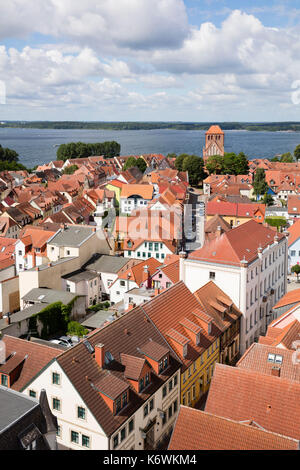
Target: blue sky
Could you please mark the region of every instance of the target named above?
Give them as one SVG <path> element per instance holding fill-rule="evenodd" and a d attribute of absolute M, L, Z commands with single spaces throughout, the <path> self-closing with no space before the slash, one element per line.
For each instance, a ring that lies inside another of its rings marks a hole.
<path fill-rule="evenodd" d="M 0 120 L 111 120 L 255 121 L 300 120 L 300 0 L 107 0 L 26 0 L 12 0 L 0 3 Z"/>

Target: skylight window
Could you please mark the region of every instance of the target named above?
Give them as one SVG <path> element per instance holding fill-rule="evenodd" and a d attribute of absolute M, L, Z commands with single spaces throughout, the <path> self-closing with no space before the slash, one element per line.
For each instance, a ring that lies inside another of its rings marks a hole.
<path fill-rule="evenodd" d="M 83 343 L 90 354 L 93 354 L 94 352 L 95 351 L 93 346 L 92 346 L 88 340 L 84 340 L 86 341 L 83 341 Z"/>
<path fill-rule="evenodd" d="M 114 358 L 112 354 L 108 351 L 105 354 L 105 364 L 107 365 L 114 360 Z"/>
<path fill-rule="evenodd" d="M 38 298 L 38 300 L 41 300 L 45 298 L 45 295 L 40 295 Z"/>

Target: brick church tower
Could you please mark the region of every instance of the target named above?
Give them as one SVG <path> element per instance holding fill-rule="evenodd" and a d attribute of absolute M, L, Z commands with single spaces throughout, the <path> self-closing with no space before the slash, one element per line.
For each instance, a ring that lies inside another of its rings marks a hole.
<path fill-rule="evenodd" d="M 224 141 L 225 137 L 224 133 L 221 128 L 217 125 L 212 125 L 205 135 L 205 146 L 203 149 L 203 156 L 204 162 L 209 157 L 215 155 L 219 155 L 224 156 Z"/>

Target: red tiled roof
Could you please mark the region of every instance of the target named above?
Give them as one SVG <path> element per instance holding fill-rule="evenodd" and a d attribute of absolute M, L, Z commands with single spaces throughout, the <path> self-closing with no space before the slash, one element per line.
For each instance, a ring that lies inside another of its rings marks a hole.
<path fill-rule="evenodd" d="M 264 248 L 274 243 L 274 238 L 277 234 L 278 240 L 285 238 L 283 234 L 276 233 L 268 227 L 265 227 L 253 220 L 251 220 L 223 234 L 219 237 L 212 240 L 207 243 L 202 247 L 189 255 L 189 259 L 208 261 L 215 263 L 237 265 L 244 259 L 249 263 L 258 257 L 258 248 L 260 247 Z"/>
<path fill-rule="evenodd" d="M 214 342 L 221 332 L 214 323 L 213 319 L 207 314 L 204 319 L 197 314 L 201 309 L 201 305 L 193 294 L 188 289 L 183 282 L 179 282 L 163 292 L 142 306 L 143 310 L 150 318 L 154 323 L 160 332 L 166 337 L 167 341 L 171 344 L 170 339 L 171 337 L 182 344 L 189 337 L 185 327 L 181 323 L 182 320 L 187 319 L 204 329 L 201 333 L 200 344 L 196 344 L 192 340 L 188 345 L 186 357 L 183 357 L 180 350 L 176 350 L 186 368 L 193 362 Z M 210 336 L 207 331 L 207 318 L 212 324 L 212 330 Z"/>
<path fill-rule="evenodd" d="M 212 125 L 208 130 L 206 133 L 207 134 L 224 134 L 224 133 L 220 127 L 219 125 Z"/>
<path fill-rule="evenodd" d="M 261 374 L 272 375 L 272 369 L 275 368 L 280 369 L 280 378 L 286 379 L 291 381 L 300 383 L 300 371 L 299 364 L 295 363 L 293 359 L 295 350 L 288 350 L 269 345 L 257 343 L 253 343 L 238 362 L 236 367 L 254 371 Z M 268 361 L 269 354 L 277 355 L 282 357 L 282 361 L 281 364 Z"/>
<path fill-rule="evenodd" d="M 269 431 L 300 440 L 300 384 L 286 379 L 260 373 L 239 367 L 232 367 L 221 364 L 216 364 L 206 404 L 205 411 L 237 421 L 253 420 L 260 426 Z"/>
<path fill-rule="evenodd" d="M 298 450 L 298 440 L 289 438 L 264 430 L 252 425 L 242 423 L 218 416 L 202 411 L 181 405 L 168 449 L 169 451 L 190 450 L 282 450 L 289 449 Z"/>
<path fill-rule="evenodd" d="M 21 339 L 5 335 L 3 339 L 6 346 L 6 356 L 10 355 L 11 353 L 16 352 L 19 358 L 22 356 L 25 360 L 20 374 L 17 380 L 13 383 L 11 388 L 15 390 L 22 391 L 27 385 L 49 362 L 60 354 L 61 354 L 61 350 L 47 346 L 42 345 Z M 6 362 L 9 363 L 10 359 Z"/>
<path fill-rule="evenodd" d="M 289 247 L 296 241 L 300 238 L 300 219 L 297 219 L 295 223 L 288 228 L 288 233 L 289 231 L 290 235 L 288 238 L 288 245 Z"/>
<path fill-rule="evenodd" d="M 299 288 L 286 293 L 275 305 L 273 308 L 276 309 L 285 306 L 298 303 L 299 301 L 300 303 L 300 288 Z"/>

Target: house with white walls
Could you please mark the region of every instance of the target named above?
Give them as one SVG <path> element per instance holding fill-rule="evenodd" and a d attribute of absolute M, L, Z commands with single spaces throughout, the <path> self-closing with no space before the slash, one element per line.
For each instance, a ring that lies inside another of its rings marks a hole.
<path fill-rule="evenodd" d="M 284 234 L 280 234 L 252 220 L 222 234 L 205 244 L 202 248 L 191 253 L 186 257 L 186 253 L 181 253 L 180 264 L 180 277 L 191 291 L 194 292 L 211 280 L 228 295 L 243 314 L 241 321 L 241 341 L 240 346 L 242 354 L 258 337 L 266 332 L 267 326 L 272 319 L 272 308 L 279 299 L 286 293 L 287 281 L 287 265 L 288 253 L 287 238 Z"/>
<path fill-rule="evenodd" d="M 88 339 L 62 353 L 43 369 L 22 391 L 27 395 L 34 390 L 37 399 L 43 388 L 46 392 L 52 413 L 57 417 L 58 425 L 57 441 L 60 448 L 76 450 L 152 450 L 158 448 L 164 439 L 170 436 L 178 413 L 180 401 L 180 370 L 181 364 L 167 342 L 158 332 L 148 317 L 138 307 L 90 335 Z"/>

